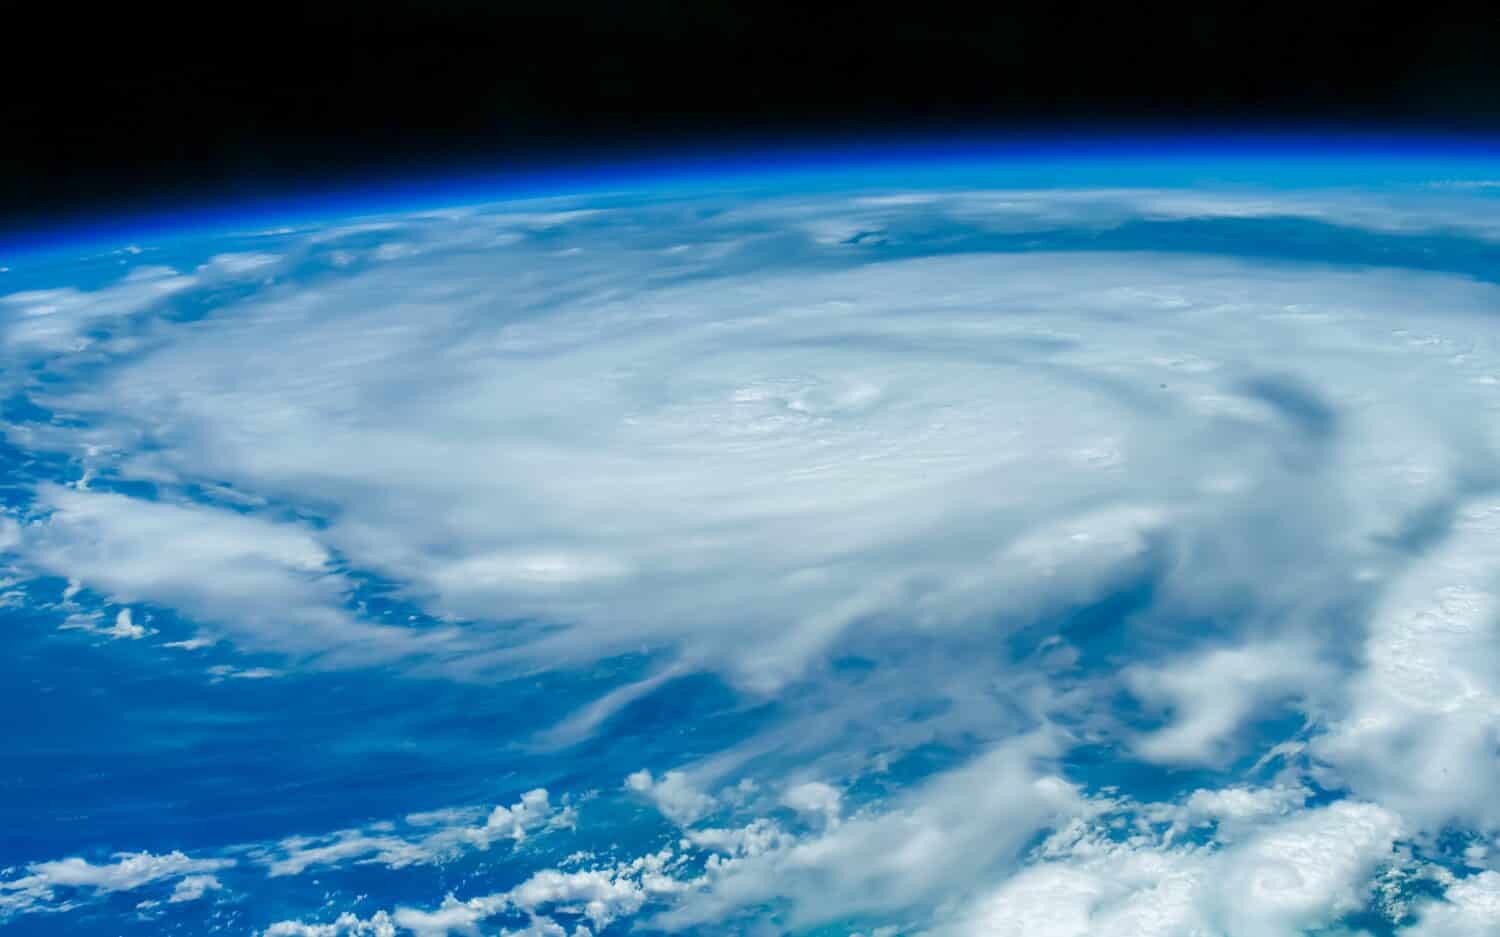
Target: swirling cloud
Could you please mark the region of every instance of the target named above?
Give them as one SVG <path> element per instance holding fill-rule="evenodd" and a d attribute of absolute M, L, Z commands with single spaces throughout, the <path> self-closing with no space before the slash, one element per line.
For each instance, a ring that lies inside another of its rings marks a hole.
<path fill-rule="evenodd" d="M 267 933 L 446 933 L 498 918 L 548 934 L 558 913 L 599 928 L 638 914 L 660 928 L 690 929 L 773 906 L 791 927 L 893 918 L 956 933 L 1035 933 L 1060 903 L 1055 934 L 1221 932 L 1260 937 L 1330 925 L 1365 906 L 1371 881 L 1456 822 L 1480 838 L 1496 830 L 1494 741 L 1500 726 L 1494 511 L 1500 372 L 1492 328 L 1500 290 L 1481 273 L 1494 225 L 1457 201 L 1373 204 L 1346 196 L 1032 192 L 630 205 L 587 211 L 467 211 L 276 236 L 274 248 L 225 250 L 182 270 L 146 266 L 93 290 L 36 288 L 2 298 L 10 390 L 35 410 L 6 424 L 10 444 L 76 469 L 75 480 L 36 479 L 0 536 L 19 578 L 55 576 L 102 603 L 78 630 L 147 642 L 145 608 L 169 609 L 277 666 L 210 669 L 218 677 L 381 667 L 392 678 L 500 683 L 638 654 L 645 669 L 602 687 L 559 724 L 517 719 L 513 734 L 539 759 L 591 740 L 621 712 L 706 673 L 758 716 L 751 727 L 665 763 L 619 765 L 605 799 L 661 811 L 680 842 L 584 867 L 542 869 L 507 889 L 314 924 L 286 919 Z M 464 813 L 435 833 L 369 825 L 240 848 L 282 879 L 312 868 L 433 866 L 464 844 L 523 838 L 549 810 L 545 797 L 481 818 Z M 1266 249 L 1217 258 L 1249 219 L 1328 235 L 1328 254 L 1293 262 Z M 1121 802 L 1088 767 L 1125 765 L 1169 789 L 1128 805 L 1144 839 L 1121 843 L 1095 823 Z M 1421 907 L 1424 933 L 1458 933 L 1488 893 L 1476 874 Z M 953 752 L 956 764 L 872 784 L 925 745 Z M 372 580 L 410 609 L 402 620 L 367 613 Z M 1423 253 L 1437 236 L 1471 245 L 1446 266 Z M 182 900 L 215 890 L 182 865 Z M 164 634 L 182 652 L 211 639 Z"/>

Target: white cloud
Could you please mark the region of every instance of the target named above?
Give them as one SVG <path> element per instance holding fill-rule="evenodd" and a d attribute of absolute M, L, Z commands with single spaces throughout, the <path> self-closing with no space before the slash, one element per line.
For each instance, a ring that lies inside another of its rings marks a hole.
<path fill-rule="evenodd" d="M 1207 933 L 1232 937 L 1290 937 L 1334 924 L 1343 914 L 1366 907 L 1371 877 L 1380 863 L 1389 859 L 1400 825 L 1393 815 L 1371 804 L 1339 802 L 1264 824 L 1247 839 L 1224 848 L 1215 843 L 1173 846 L 1149 830 L 1120 837 L 1107 822 L 1086 821 L 1063 829 L 1038 850 L 1038 860 L 980 899 L 943 933 L 990 937 L 1198 937 Z"/>
<path fill-rule="evenodd" d="M 684 831 L 685 846 L 690 845 L 702 850 L 708 850 L 735 858 L 760 855 L 773 850 L 789 847 L 796 841 L 796 837 L 785 831 L 773 821 L 765 818 L 758 818 L 743 826 L 697 828 Z"/>
<path fill-rule="evenodd" d="M 1322 923 L 1358 902 L 1360 883 L 1400 829 L 1420 838 L 1451 820 L 1493 826 L 1500 671 L 1494 647 L 1497 511 L 1482 490 L 1500 441 L 1493 320 L 1500 289 L 1457 276 L 1139 253 L 980 253 L 881 261 L 940 227 L 962 244 L 1060 225 L 1099 231 L 1129 219 L 1308 218 L 1390 234 L 1440 229 L 1494 237 L 1492 215 L 1347 197 L 1140 192 L 1003 193 L 867 200 L 800 199 L 711 214 L 675 207 L 594 215 L 461 213 L 317 232 L 299 243 L 340 266 L 299 288 L 271 287 L 189 322 L 148 313 L 217 277 L 272 269 L 274 257 L 218 257 L 188 276 L 148 267 L 100 290 L 33 290 L 0 298 L 11 381 L 57 417 L 5 426 L 12 444 L 75 458 L 84 478 L 74 488 L 38 483 L 23 526 L 0 521 L 0 545 L 28 569 L 72 580 L 64 605 L 74 626 L 121 638 L 144 638 L 145 607 L 168 607 L 240 647 L 284 655 L 274 668 L 213 664 L 219 679 L 380 662 L 464 679 L 568 669 L 610 654 L 653 654 L 658 668 L 582 708 L 551 740 L 575 742 L 675 679 L 710 670 L 774 711 L 749 738 L 659 776 L 637 771 L 625 784 L 681 828 L 678 841 L 711 853 L 700 881 L 618 866 L 536 874 L 525 891 L 324 924 L 281 923 L 282 933 L 361 934 L 415 925 L 437 934 L 514 911 L 542 934 L 565 905 L 595 923 L 646 910 L 654 893 L 678 895 L 661 923 L 691 929 L 774 903 L 797 925 L 863 914 L 920 915 L 990 893 L 978 920 L 1028 933 L 1141 934 L 1196 927 L 1258 937 Z M 1285 710 L 1304 726 L 1307 749 L 1272 787 L 1205 789 L 1158 810 L 1173 838 L 1056 854 L 1016 873 L 1028 838 L 1088 807 L 1046 760 L 1079 740 L 1164 766 L 1221 767 L 1241 754 L 1245 725 Z M 568 814 L 542 797 L 281 841 L 253 855 L 272 876 L 365 862 L 406 869 L 532 835 Z M 806 777 L 844 778 L 931 742 L 991 752 L 888 803 L 860 808 Z M 376 573 L 442 626 L 387 627 L 351 605 L 357 571 Z M 799 837 L 712 790 L 752 767 L 813 830 Z M 1139 732 L 1102 706 L 1125 690 L 1164 725 Z M 1301 765 L 1354 799 L 1307 810 Z M 112 604 L 115 619 L 69 604 L 83 586 Z M 120 479 L 155 483 L 157 499 L 111 493 Z M 1096 605 L 1128 588 L 1147 596 L 1123 612 Z M 123 334 L 70 357 L 99 326 Z M 1073 731 L 1002 740 L 1053 720 Z M 1067 902 L 1069 917 L 1045 918 L 1044 897 Z M 1366 639 L 1359 661 L 1344 654 L 1350 634 Z"/>
<path fill-rule="evenodd" d="M 1050 228 L 1105 229 L 1140 219 L 1155 221 L 1259 219 L 1269 221 L 1291 219 L 1383 234 L 1461 233 L 1488 241 L 1500 238 L 1500 227 L 1487 212 L 1475 212 L 1472 198 L 1434 198 L 1430 193 L 1289 191 L 1270 192 L 1124 188 L 1060 192 L 1053 190 L 954 193 L 942 201 L 947 211 L 999 230 L 1045 226 Z"/>
<path fill-rule="evenodd" d="M 555 823 L 561 818 L 563 822 L 570 823 L 566 814 L 555 814 L 546 789 L 537 788 L 525 793 L 518 802 L 509 807 L 498 805 L 491 811 L 483 827 L 466 835 L 486 845 L 493 840 L 507 838 L 520 842 L 525 839 L 528 832 L 544 825 Z"/>
<path fill-rule="evenodd" d="M 982 877 L 1016 865 L 1022 845 L 1036 833 L 1077 810 L 1082 803 L 1076 789 L 1054 776 L 1038 773 L 1035 762 L 1049 751 L 1050 742 L 1035 736 L 1011 741 L 938 778 L 878 813 L 852 817 L 822 833 L 780 849 L 771 849 L 714 865 L 704 886 L 681 897 L 674 907 L 652 922 L 670 930 L 692 930 L 766 902 L 786 903 L 788 926 L 803 927 L 857 915 L 901 912 L 934 905 L 963 893 Z"/>
<path fill-rule="evenodd" d="M 462 900 L 451 895 L 434 908 L 397 907 L 391 921 L 424 937 L 471 933 L 483 922 L 502 914 L 521 914 L 546 933 L 558 927 L 549 915 L 579 916 L 597 929 L 656 908 L 651 924 L 678 931 L 701 928 L 769 902 L 784 903 L 795 926 L 852 915 L 910 910 L 940 898 L 960 896 L 989 876 L 1017 865 L 1021 846 L 1038 831 L 1085 806 L 1074 787 L 1035 770 L 1037 760 L 1046 757 L 1051 743 L 1034 736 L 1007 743 L 891 804 L 798 839 L 763 816 L 740 828 L 684 829 L 679 854 L 668 848 L 631 859 L 579 869 L 542 869 L 509 890 Z M 693 849 L 710 853 L 701 867 L 688 863 Z M 417 818 L 424 822 L 441 822 L 435 813 Z"/>
<path fill-rule="evenodd" d="M 1492 870 L 1448 883 L 1441 900 L 1427 900 L 1420 903 L 1415 910 L 1418 918 L 1415 924 L 1400 931 L 1401 937 L 1486 937 L 1493 934 L 1500 919 L 1500 874 Z"/>
<path fill-rule="evenodd" d="M 190 638 L 177 641 L 163 642 L 162 647 L 173 648 L 189 651 L 198 650 L 212 646 L 217 643 L 219 639 L 200 633 Z"/>
<path fill-rule="evenodd" d="M 1328 684 L 1335 672 L 1316 657 L 1316 651 L 1307 645 L 1281 641 L 1239 645 L 1191 654 L 1156 666 L 1136 666 L 1125 671 L 1124 679 L 1134 694 L 1151 704 L 1169 708 L 1173 715 L 1168 725 L 1142 736 L 1134 746 L 1135 753 L 1148 762 L 1178 765 L 1222 765 L 1244 741 L 1239 728 L 1266 703 L 1310 693 Z"/>
<path fill-rule="evenodd" d="M 567 872 L 549 868 L 535 873 L 509 891 L 461 900 L 450 893 L 433 909 L 400 906 L 387 916 L 383 911 L 374 918 L 422 937 L 479 934 L 479 924 L 499 915 L 524 915 L 529 921 L 522 929 L 502 928 L 497 932 L 508 937 L 566 937 L 568 931 L 547 915 L 558 914 L 580 917 L 597 930 L 638 912 L 647 901 L 671 896 L 683 890 L 684 884 L 670 874 L 681 863 L 669 849 L 610 865 Z M 347 913 L 332 925 L 310 925 L 299 922 L 285 922 L 287 937 L 338 937 L 366 933 L 355 929 L 365 923 Z M 592 932 L 581 923 L 572 931 L 573 937 L 585 937 Z M 331 928 L 342 926 L 345 930 L 316 930 L 320 927 Z"/>
<path fill-rule="evenodd" d="M 80 350 L 90 344 L 84 333 L 94 325 L 118 320 L 147 310 L 164 300 L 196 285 L 198 281 L 193 276 L 184 276 L 168 267 L 137 267 L 120 281 L 93 291 L 83 291 L 70 287 L 26 291 L 0 296 L 0 334 L 4 335 L 11 354 L 29 351 L 52 353 Z"/>
<path fill-rule="evenodd" d="M 1483 497 L 1459 504 L 1441 541 L 1394 580 L 1370 618 L 1362 669 L 1349 688 L 1348 712 L 1324 735 L 1314 740 L 1313 751 L 1332 763 L 1356 792 L 1388 805 L 1433 831 L 1449 820 L 1500 828 L 1500 805 L 1490 793 L 1500 788 L 1500 764 L 1495 757 L 1496 738 L 1500 738 L 1500 646 L 1496 642 L 1500 611 L 1500 501 Z"/>
<path fill-rule="evenodd" d="M 573 807 L 553 805 L 546 790 L 538 788 L 525 793 L 512 806 L 496 805 L 487 814 L 477 809 L 452 809 L 409 815 L 401 827 L 386 822 L 365 828 L 341 830 L 317 836 L 293 836 L 251 852 L 255 861 L 266 868 L 271 877 L 299 875 L 311 868 L 335 867 L 350 863 L 381 865 L 393 869 L 444 862 L 469 849 L 488 850 L 493 843 L 507 840 L 518 844 L 537 831 L 573 827 L 576 815 Z"/>
<path fill-rule="evenodd" d="M 691 824 L 713 810 L 716 803 L 713 798 L 695 787 L 687 775 L 680 771 L 668 771 L 659 778 L 655 778 L 649 770 L 642 769 L 628 776 L 625 783 L 627 789 L 645 795 L 664 816 L 680 825 Z"/>
<path fill-rule="evenodd" d="M 685 829 L 679 855 L 670 850 L 582 869 L 542 869 L 508 891 L 462 899 L 450 895 L 434 908 L 397 907 L 389 920 L 423 937 L 469 934 L 496 917 L 522 915 L 541 933 L 565 933 L 553 916 L 585 920 L 596 931 L 633 916 L 672 931 L 731 926 L 737 912 L 759 915 L 777 905 L 794 928 L 854 916 L 914 916 L 935 934 L 991 937 L 1288 937 L 1330 925 L 1349 912 L 1366 907 L 1378 868 L 1395 860 L 1400 820 L 1374 804 L 1346 800 L 1300 811 L 1306 792 L 1277 787 L 1201 789 L 1176 803 L 1081 798 L 1073 788 L 1026 768 L 1041 743 L 1032 741 L 988 754 L 892 804 L 857 815 L 833 830 L 795 837 L 762 816 L 741 828 Z M 1182 820 L 1218 823 L 1204 839 L 1183 839 L 1179 833 Z M 1047 826 L 1056 829 L 1028 858 L 1011 852 Z M 701 867 L 687 862 L 692 848 L 712 853 Z M 1461 888 L 1451 893 L 1453 903 L 1470 900 Z"/>
<path fill-rule="evenodd" d="M 430 861 L 436 857 L 399 836 L 374 834 L 356 830 L 347 830 L 318 837 L 295 836 L 286 838 L 277 843 L 274 851 L 263 859 L 271 877 L 298 875 L 310 868 L 336 866 L 352 861 L 379 864 L 394 868 Z"/>
<path fill-rule="evenodd" d="M 197 269 L 200 274 L 228 276 L 232 277 L 254 272 L 276 265 L 281 259 L 278 255 L 262 252 L 232 252 L 215 255 Z"/>
<path fill-rule="evenodd" d="M 319 924 L 308 924 L 300 921 L 288 920 L 276 922 L 261 932 L 261 937 L 396 937 L 396 928 L 388 913 L 380 910 L 368 919 L 362 919 L 351 913 L 341 914 L 333 923 Z"/>
<path fill-rule="evenodd" d="M 1099 316 L 1140 299 L 1113 293 L 1121 282 L 1141 286 L 1142 272 L 1117 258 L 934 259 L 823 276 L 716 283 L 709 297 L 696 287 L 561 308 L 542 318 L 495 318 L 489 293 L 467 291 L 461 262 L 438 259 L 423 296 L 408 273 L 370 272 L 204 324 L 120 371 L 95 397 L 63 394 L 56 402 L 144 428 L 171 412 L 177 440 L 150 458 L 155 470 L 233 480 L 242 489 L 340 504 L 326 541 L 359 564 L 398 574 L 439 613 L 540 615 L 575 627 L 534 650 L 539 656 L 609 647 L 616 634 L 696 643 L 756 681 L 784 680 L 856 620 L 890 613 L 896 596 L 920 620 L 938 623 L 1028 601 L 1021 564 L 1053 562 L 1046 555 L 1011 557 L 1005 551 L 1088 496 L 1142 519 L 1118 534 L 1077 529 L 1060 559 L 1102 575 L 1133 557 L 1140 535 L 1158 523 L 1155 504 L 1204 497 L 1182 473 L 1157 471 L 1151 451 L 1176 446 L 1211 426 L 1191 418 L 1147 423 L 1091 380 L 1149 383 L 1171 371 L 1133 356 L 1140 345 L 1176 339 L 1239 364 L 1216 373 L 1174 376 L 1175 400 L 1190 404 L 1248 364 L 1250 327 L 1209 335 L 1190 315 L 1242 272 L 1231 267 L 1184 263 L 1158 286 L 1188 304 L 1144 335 L 1122 331 Z M 265 373 L 249 384 L 228 349 L 274 342 Z M 990 526 L 988 549 L 961 558 L 948 546 L 954 526 Z M 952 286 L 925 320 L 904 313 L 935 278 Z M 1102 332 L 1085 343 L 1047 305 L 1065 302 Z M 1261 318 L 1260 346 L 1294 340 L 1301 327 Z M 988 312 L 996 301 L 1044 309 L 997 322 Z M 749 656 L 726 649 L 727 634 L 756 633 Z M 430 353 L 461 363 L 438 378 L 429 371 Z M 1083 576 L 1074 589 L 1087 594 L 1089 573 L 1053 563 L 1058 576 Z M 1058 335 L 1041 368 L 1022 357 Z M 1265 289 L 1305 299 L 1294 279 Z M 955 501 L 968 504 L 968 519 L 947 516 Z M 1067 595 L 1068 582 L 1048 582 L 1045 594 Z M 830 539 L 802 535 L 810 526 L 834 532 Z"/>
<path fill-rule="evenodd" d="M 240 668 L 230 665 L 215 665 L 207 669 L 207 673 L 217 682 L 226 679 L 240 679 L 257 680 L 274 678 L 280 675 L 279 671 L 269 668 L 262 667 Z M 162 646 L 181 646 L 188 642 L 172 642 Z"/>
<path fill-rule="evenodd" d="M 108 633 L 113 637 L 121 637 L 133 639 L 145 637 L 146 631 L 144 627 L 133 622 L 132 613 L 129 608 L 123 608 L 117 613 L 114 623 Z"/>
<path fill-rule="evenodd" d="M 791 787 L 783 794 L 782 803 L 806 818 L 810 818 L 824 826 L 836 825 L 842 813 L 842 792 L 828 784 L 816 781 L 808 781 Z"/>
<path fill-rule="evenodd" d="M 419 937 L 444 937 L 455 933 L 469 935 L 478 933 L 477 923 L 502 908 L 501 904 L 483 899 L 460 902 L 450 894 L 439 908 L 430 911 L 405 907 L 397 909 L 392 917 L 395 924 Z"/>
<path fill-rule="evenodd" d="M 59 627 L 63 630 L 77 630 L 115 639 L 138 640 L 156 632 L 134 622 L 130 608 L 119 609 L 114 617 L 111 624 L 106 626 L 102 622 L 104 617 L 101 612 L 76 612 L 69 615 Z"/>
<path fill-rule="evenodd" d="M 175 850 L 167 854 L 135 853 L 117 853 L 113 862 L 99 864 L 77 857 L 28 864 L 20 875 L 0 881 L 0 920 L 13 914 L 68 910 L 83 902 L 111 893 L 132 891 L 161 882 L 206 875 L 234 865 L 234 860 L 225 858 L 194 858 Z"/>
<path fill-rule="evenodd" d="M 1269 819 L 1288 816 L 1301 810 L 1312 791 L 1304 787 L 1276 786 L 1257 788 L 1242 785 L 1216 789 L 1198 789 L 1187 798 L 1176 815 L 1184 826 L 1215 824 L 1217 838 L 1227 841 L 1238 838 L 1247 830 L 1263 824 Z"/>
<path fill-rule="evenodd" d="M 1215 871 L 1220 877 L 1208 902 L 1217 918 L 1225 923 L 1234 936 L 1266 937 L 1310 931 L 1367 906 L 1369 880 L 1379 863 L 1392 859 L 1392 846 L 1402 830 L 1397 816 L 1373 804 L 1338 802 L 1297 815 L 1227 853 Z"/>
<path fill-rule="evenodd" d="M 359 660 L 416 651 L 415 637 L 399 628 L 359 622 L 341 607 L 350 584 L 331 568 L 330 552 L 303 528 L 202 505 L 151 501 L 108 492 L 76 490 L 45 482 L 37 488 L 37 506 L 49 514 L 24 528 L 18 551 L 26 563 L 50 573 L 71 578 L 119 602 L 153 602 L 219 625 L 245 646 L 294 652 L 331 651 Z M 141 637 L 125 610 L 112 628 L 102 631 L 116 637 Z"/>
<path fill-rule="evenodd" d="M 602 928 L 620 916 L 634 914 L 645 901 L 645 891 L 640 882 L 612 870 L 593 869 L 570 872 L 544 870 L 533 875 L 511 892 L 509 898 L 515 906 L 529 911 L 547 908 L 570 908 L 583 915 L 597 928 Z"/>
<path fill-rule="evenodd" d="M 169 903 L 181 903 L 199 900 L 209 892 L 221 890 L 223 886 L 214 875 L 192 875 L 179 880 L 168 899 Z"/>
<path fill-rule="evenodd" d="M 1428 399 L 1483 407 L 1482 359 L 1449 360 L 1482 331 L 1471 316 L 1494 305 L 1494 289 L 1438 275 L 1330 270 L 1105 254 L 974 255 L 742 276 L 694 254 L 662 262 L 693 277 L 666 286 L 622 275 L 634 255 L 605 220 L 567 236 L 591 249 L 567 256 L 523 240 L 502 251 L 429 251 L 415 272 L 375 266 L 292 291 L 271 291 L 189 327 L 165 325 L 82 390 L 47 390 L 47 404 L 89 419 L 89 442 L 132 455 L 116 467 L 127 474 L 231 483 L 237 491 L 328 507 L 318 545 L 391 577 L 433 614 L 537 622 L 532 641 L 470 650 L 452 670 L 559 665 L 648 644 L 766 691 L 798 678 L 852 633 L 1012 625 L 1088 601 L 1144 568 L 1153 550 L 1183 548 L 1169 595 L 1203 602 L 1260 581 L 1273 600 L 1308 589 L 1304 618 L 1351 590 L 1336 572 L 1314 583 L 1305 570 L 1347 567 L 1366 532 L 1387 530 L 1446 483 L 1447 427 L 1424 418 Z M 1002 209 L 1044 220 L 1100 197 L 1065 193 L 968 194 L 943 201 L 943 216 L 973 226 Z M 1340 423 L 1337 441 L 1317 441 L 1258 379 L 1268 363 L 1302 381 Z M 1224 548 L 1228 534 L 1292 504 L 1282 550 L 1245 551 L 1226 566 L 1188 551 Z M 519 222 L 472 213 L 422 221 L 426 245 L 465 244 Z M 700 235 L 726 242 L 790 224 L 795 208 L 777 202 L 753 219 L 730 213 Z M 1186 209 L 1157 193 L 1151 211 L 1226 216 L 1283 210 L 1276 199 Z M 348 645 L 338 627 L 262 637 Z M 1326 475 L 1287 465 L 1321 447 L 1334 450 Z M 1393 396 L 1383 381 L 1396 365 L 1423 393 Z M 36 430 L 38 445 L 69 447 L 78 441 L 60 429 Z M 275 348 L 254 376 L 240 365 L 251 348 Z M 1112 196 L 1127 218 L 1143 212 L 1140 193 Z M 1401 326 L 1436 334 L 1441 344 L 1414 348 Z M 1336 504 L 1352 507 L 1335 531 L 1325 520 Z M 856 211 L 911 212 L 922 206 L 884 204 Z M 1422 470 L 1427 486 L 1392 481 Z M 826 200 L 806 212 L 844 211 Z"/>

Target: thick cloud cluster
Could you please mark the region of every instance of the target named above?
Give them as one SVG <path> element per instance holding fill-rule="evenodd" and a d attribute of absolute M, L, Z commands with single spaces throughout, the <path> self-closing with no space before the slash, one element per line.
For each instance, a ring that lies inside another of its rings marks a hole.
<path fill-rule="evenodd" d="M 559 906 L 596 931 L 635 915 L 662 929 L 706 928 L 773 909 L 788 929 L 862 920 L 959 935 L 1293 934 L 1334 925 L 1378 903 L 1380 875 L 1437 876 L 1438 833 L 1456 828 L 1477 843 L 1500 832 L 1500 639 L 1496 633 L 1500 289 L 1461 263 L 1399 263 L 1439 235 L 1482 252 L 1496 235 L 1488 216 L 1453 193 L 1420 198 L 1119 191 L 677 201 L 454 212 L 262 236 L 262 243 L 176 269 L 154 259 L 92 289 L 31 287 L 0 298 L 9 391 L 51 416 L 6 424 L 10 444 L 75 466 L 76 481 L 37 479 L 29 504 L 0 530 L 19 576 L 58 576 L 117 605 L 170 608 L 236 649 L 274 654 L 307 673 L 381 665 L 399 678 L 493 682 L 644 651 L 657 669 L 612 689 L 562 723 L 520 727 L 538 752 L 558 752 L 595 734 L 621 709 L 693 674 L 713 674 L 749 705 L 777 705 L 744 739 L 671 765 L 607 765 L 620 797 L 654 804 L 688 844 L 471 898 L 318 925 L 284 920 L 266 933 L 461 933 L 506 913 L 543 935 Z M 497 832 L 468 816 L 429 836 L 351 830 L 258 848 L 276 876 L 348 861 L 427 865 L 454 843 L 523 837 L 527 821 Z M 1387 915 L 1414 934 L 1461 934 L 1495 892 L 1479 859 L 1446 893 Z M 877 797 L 857 793 L 906 754 L 936 742 L 962 753 L 961 765 Z M 1088 772 L 1084 750 L 1161 777 L 1211 781 L 1143 796 Z M 365 615 L 354 595 L 368 576 L 387 581 L 421 614 L 398 624 Z M 1256 246 L 1278 226 L 1327 252 L 1293 261 Z M 43 896 L 38 864 L 0 895 Z M 95 634 L 147 639 L 128 613 Z"/>

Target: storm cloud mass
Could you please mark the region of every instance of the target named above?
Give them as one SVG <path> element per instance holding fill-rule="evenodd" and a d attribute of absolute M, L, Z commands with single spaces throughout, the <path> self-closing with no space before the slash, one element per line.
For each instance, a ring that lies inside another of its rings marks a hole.
<path fill-rule="evenodd" d="M 4 616 L 15 650 L 3 699 L 18 716 L 0 920 L 15 927 L 313 935 L 699 933 L 1010 935 L 1477 935 L 1500 915 L 1500 621 L 1500 280 L 1492 182 L 1437 180 L 1401 191 L 1173 189 L 881 190 L 536 200 L 160 243 L 0 272 L 0 376 L 7 464 Z"/>

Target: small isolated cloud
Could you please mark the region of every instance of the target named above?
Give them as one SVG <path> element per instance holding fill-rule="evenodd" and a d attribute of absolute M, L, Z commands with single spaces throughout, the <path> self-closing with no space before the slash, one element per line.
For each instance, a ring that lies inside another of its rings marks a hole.
<path fill-rule="evenodd" d="M 168 903 L 179 903 L 195 901 L 200 899 L 208 893 L 221 890 L 223 886 L 214 875 L 191 875 L 178 881 L 168 899 Z"/>
<path fill-rule="evenodd" d="M 828 784 L 816 781 L 809 781 L 788 788 L 783 795 L 782 803 L 803 817 L 825 826 L 833 826 L 840 820 L 842 809 L 842 792 Z"/>
<path fill-rule="evenodd" d="M 712 811 L 715 806 L 714 798 L 696 788 L 687 775 L 680 771 L 668 771 L 660 777 L 654 777 L 649 770 L 642 769 L 628 776 L 625 783 L 627 789 L 646 796 L 661 813 L 673 822 L 682 825 L 691 824 Z"/>
<path fill-rule="evenodd" d="M 189 651 L 198 650 L 212 646 L 218 642 L 217 638 L 200 633 L 189 638 L 168 642 L 163 642 L 163 647 Z"/>
<path fill-rule="evenodd" d="M 198 268 L 197 272 L 202 275 L 238 276 L 266 269 L 279 263 L 282 258 L 278 255 L 262 252 L 235 252 L 215 255 Z"/>
<path fill-rule="evenodd" d="M 261 680 L 274 678 L 280 676 L 281 672 L 272 668 L 260 667 L 241 668 L 231 665 L 216 665 L 208 668 L 207 672 L 215 682 L 227 679 L 250 680 Z M 182 646 L 183 642 L 178 642 L 172 645 L 163 646 Z"/>
<path fill-rule="evenodd" d="M 135 623 L 131 609 L 123 608 L 116 613 L 108 625 L 104 624 L 104 615 L 100 612 L 78 612 L 70 614 L 59 627 L 63 630 L 77 630 L 113 639 L 138 640 L 156 632 L 140 624 Z"/>
<path fill-rule="evenodd" d="M 123 608 L 117 614 L 113 624 L 106 633 L 113 637 L 120 638 L 139 639 L 146 635 L 146 629 L 141 625 L 134 623 L 132 613 L 129 608 Z"/>

